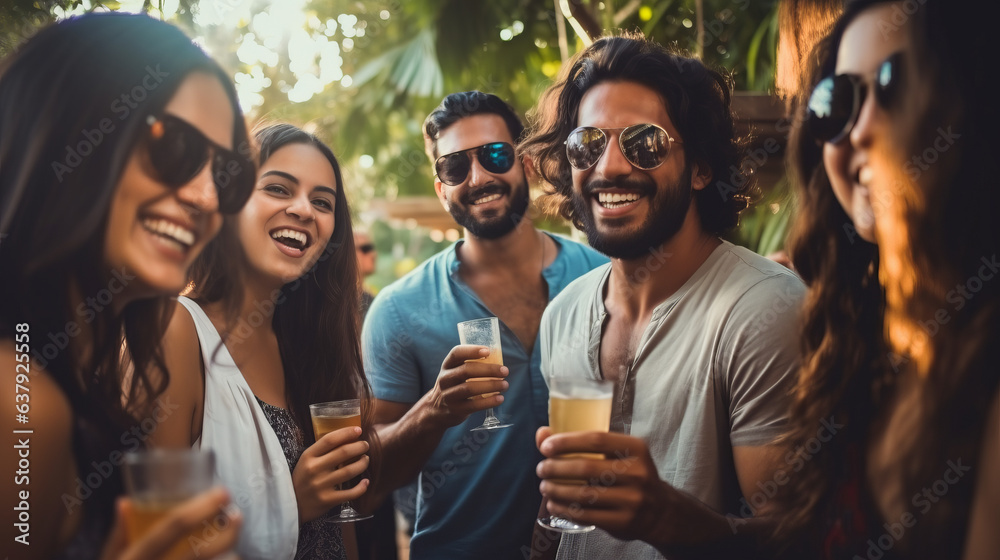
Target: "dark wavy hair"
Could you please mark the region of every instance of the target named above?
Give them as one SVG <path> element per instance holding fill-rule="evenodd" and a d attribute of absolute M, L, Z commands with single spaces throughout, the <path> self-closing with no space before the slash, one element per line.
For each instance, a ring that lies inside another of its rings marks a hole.
<path fill-rule="evenodd" d="M 660 95 L 684 145 L 686 163 L 703 162 L 712 170 L 712 181 L 694 194 L 703 229 L 718 236 L 738 225 L 739 215 L 748 205 L 748 194 L 755 183 L 748 177 L 733 186 L 726 181 L 736 173 L 743 174 L 745 142 L 736 137 L 731 102 L 731 80 L 696 60 L 672 53 L 657 43 L 638 34 L 628 34 L 600 38 L 573 59 L 558 81 L 543 94 L 537 109 L 529 115 L 529 130 L 518 151 L 532 160 L 534 168 L 546 183 L 547 206 L 554 206 L 563 217 L 582 230 L 582 224 L 573 207 L 571 168 L 566 156 L 564 142 L 577 123 L 578 108 L 583 96 L 591 88 L 605 81 L 629 81 L 645 85 Z"/>
<path fill-rule="evenodd" d="M 995 134 L 1000 124 L 1000 113 L 988 74 L 982 71 L 980 56 L 994 47 L 994 18 L 970 16 L 951 2 L 928 0 L 912 16 L 904 32 L 909 32 L 913 48 L 903 67 L 906 96 L 897 110 L 899 125 L 894 128 L 895 161 L 905 175 L 895 192 L 887 235 L 879 240 L 884 262 L 880 274 L 886 287 L 887 321 L 890 332 L 918 333 L 917 343 L 909 349 L 897 335 L 891 338 L 892 349 L 900 354 L 912 348 L 908 372 L 920 380 L 916 399 L 910 404 L 914 419 L 896 439 L 894 472 L 902 479 L 902 501 L 941 478 L 951 460 L 973 467 L 919 521 L 925 529 L 906 535 L 904 550 L 926 558 L 962 557 L 978 476 L 996 476 L 996 472 L 978 473 L 985 428 L 998 419 L 986 416 L 1000 389 L 1000 285 L 995 268 L 1000 247 L 1000 190 L 997 183 Z M 951 146 L 941 149 L 942 134 L 950 134 Z M 924 158 L 924 167 L 912 166 L 913 158 Z M 958 285 L 965 287 L 969 297 L 958 294 Z"/>
<path fill-rule="evenodd" d="M 958 307 L 951 298 L 957 285 L 979 276 L 986 259 L 995 258 L 1000 240 L 996 210 L 1000 205 L 1000 192 L 996 189 L 994 136 L 1000 117 L 973 52 L 989 52 L 992 19 L 971 17 L 940 0 L 928 0 L 900 26 L 887 31 L 910 34 L 912 48 L 903 61 L 904 96 L 888 109 L 894 119 L 888 146 L 875 146 L 892 157 L 896 175 L 887 193 L 894 199 L 879 219 L 878 249 L 862 244 L 848 262 L 858 263 L 853 274 L 843 261 L 826 262 L 847 248 L 841 217 L 825 224 L 818 199 L 825 197 L 832 216 L 836 214 L 832 193 L 820 192 L 822 179 L 803 189 L 803 207 L 792 258 L 812 289 L 806 306 L 805 357 L 793 412 L 790 444 L 801 445 L 816 434 L 820 418 L 831 414 L 848 421 L 846 437 L 836 436 L 821 449 L 786 488 L 785 498 L 793 509 L 784 523 L 785 533 L 822 520 L 837 485 L 844 483 L 850 461 L 860 461 L 860 487 L 867 485 L 864 458 L 874 421 L 888 417 L 878 409 L 885 406 L 906 407 L 908 422 L 885 439 L 892 444 L 891 478 L 899 483 L 890 497 L 908 509 L 909 499 L 938 480 L 953 460 L 973 467 L 973 473 L 960 478 L 919 520 L 920 530 L 908 531 L 894 547 L 909 558 L 962 558 L 988 410 L 1000 387 L 1000 345 L 1000 300 L 996 281 L 981 281 L 982 289 Z M 850 2 L 822 51 L 824 65 L 813 76 L 812 84 L 833 69 L 837 47 L 846 27 L 862 12 L 886 1 Z M 933 145 L 943 127 L 960 134 L 954 145 L 936 153 L 934 165 L 919 170 L 906 164 Z M 810 148 L 809 138 L 801 137 L 792 144 L 799 151 L 795 165 L 802 178 L 824 176 Z M 916 390 L 906 401 L 889 401 L 903 375 L 915 382 Z M 866 273 L 836 290 L 841 268 L 856 276 L 864 265 Z M 838 263 L 838 273 L 814 274 Z M 852 459 L 846 448 L 855 446 L 859 458 Z M 864 251 L 872 255 L 870 263 L 861 263 Z"/>
<path fill-rule="evenodd" d="M 883 337 L 884 292 L 878 280 L 879 247 L 860 238 L 850 217 L 836 198 L 823 163 L 823 145 L 813 137 L 806 123 L 808 90 L 799 96 L 786 160 L 796 188 L 797 210 L 789 242 L 789 256 L 809 289 L 802 307 L 801 363 L 790 414 L 790 432 L 783 437 L 783 444 L 798 452 L 803 466 L 783 489 L 780 498 L 784 511 L 778 538 L 785 542 L 808 526 L 807 536 L 814 541 L 820 539 L 818 523 L 827 517 L 840 484 L 857 474 L 858 465 L 847 458 L 863 454 L 868 431 L 892 371 Z M 807 73 L 800 81 L 809 91 L 824 77 L 833 73 L 840 40 L 847 26 L 859 12 L 878 2 L 867 2 L 848 9 L 829 35 L 818 43 L 804 63 Z M 827 419 L 845 427 L 813 455 L 805 449 Z"/>
<path fill-rule="evenodd" d="M 433 164 L 440 155 L 437 149 L 437 142 L 441 133 L 460 119 L 481 114 L 495 114 L 503 119 L 516 146 L 523 133 L 524 127 L 515 110 L 507 103 L 495 95 L 478 91 L 468 91 L 450 94 L 445 97 L 437 108 L 428 115 L 423 124 L 423 130 L 425 145 L 425 151 Z"/>
<path fill-rule="evenodd" d="M 371 403 L 371 390 L 363 370 L 360 346 L 360 283 L 354 246 L 351 218 L 340 165 L 330 148 L 315 136 L 289 124 L 272 124 L 256 128 L 254 134 L 258 147 L 258 165 L 263 165 L 274 152 L 287 145 L 304 144 L 318 149 L 332 165 L 337 183 L 334 214 L 335 229 L 316 263 L 304 275 L 285 284 L 274 308 L 272 323 L 278 341 L 285 377 L 289 409 L 310 445 L 314 440 L 309 404 L 355 398 Z M 196 298 L 203 303 L 221 302 L 229 317 L 233 317 L 243 297 L 242 290 L 233 288 L 239 285 L 246 262 L 245 251 L 238 236 L 235 220 L 227 217 L 223 229 L 192 266 L 191 277 L 195 285 Z M 372 406 L 363 406 L 362 422 L 366 437 L 372 438 Z"/>
<path fill-rule="evenodd" d="M 160 114 L 185 78 L 197 70 L 217 77 L 230 99 L 234 119 L 233 146 L 248 146 L 247 133 L 232 83 L 224 71 L 176 27 L 143 15 L 104 13 L 71 18 L 42 30 L 3 63 L 0 72 L 0 233 L 0 338 L 12 338 L 17 323 L 29 323 L 36 352 L 32 360 L 50 374 L 70 401 L 75 419 L 74 451 L 79 473 L 89 473 L 91 460 L 105 460 L 111 451 L 123 448 L 122 434 L 148 411 L 143 409 L 166 387 L 167 378 L 152 379 L 145 373 L 152 364 L 163 365 L 158 346 L 166 326 L 159 298 L 131 302 L 120 315 L 109 306 L 98 312 L 74 305 L 108 288 L 112 272 L 104 263 L 104 243 L 109 210 L 128 158 L 142 141 L 147 116 Z M 96 491 L 96 504 L 110 516 L 111 501 L 121 488 L 118 471 Z M 153 71 L 161 82 L 128 105 L 121 98 L 139 86 Z M 45 335 L 66 336 L 66 344 L 52 355 L 38 353 L 49 340 Z M 119 360 L 125 342 L 133 370 L 123 396 L 123 365 Z M 85 349 L 76 337 L 63 335 L 72 322 L 91 338 Z"/>

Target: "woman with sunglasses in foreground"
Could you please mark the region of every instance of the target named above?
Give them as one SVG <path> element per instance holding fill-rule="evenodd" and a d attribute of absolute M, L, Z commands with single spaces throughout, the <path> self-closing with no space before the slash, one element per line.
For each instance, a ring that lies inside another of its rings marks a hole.
<path fill-rule="evenodd" d="M 164 344 L 172 384 L 164 394 L 180 407 L 158 429 L 153 443 L 168 446 L 198 446 L 216 451 L 218 473 L 247 519 L 236 550 L 245 559 L 346 558 L 345 543 L 333 508 L 366 493 L 368 479 L 341 491 L 340 486 L 366 471 L 369 445 L 358 428 L 338 429 L 314 441 L 309 404 L 360 398 L 367 404 L 370 391 L 362 370 L 359 340 L 359 282 L 350 215 L 339 165 L 331 150 L 314 136 L 288 124 L 276 124 L 257 131 L 259 174 L 253 193 L 243 210 L 228 221 L 191 270 L 195 289 L 174 314 Z M 362 426 L 366 435 L 372 434 L 369 407 L 363 406 Z"/>
<path fill-rule="evenodd" d="M 206 492 L 173 509 L 142 538 L 126 546 L 122 518 L 134 509 L 128 500 L 115 501 L 123 491 L 119 467 L 123 453 L 143 448 L 149 423 L 165 410 L 159 396 L 168 377 L 145 375 L 151 363 L 162 363 L 158 345 L 163 333 L 162 297 L 179 292 L 185 285 L 187 268 L 221 225 L 220 212 L 237 212 L 252 189 L 253 163 L 236 152 L 247 147 L 247 137 L 232 84 L 222 70 L 178 29 L 144 15 L 98 14 L 69 19 L 40 32 L 3 63 L 0 84 L 0 366 L 4 368 L 0 402 L 6 447 L 21 450 L 3 453 L 3 548 L 17 558 L 161 558 L 172 545 L 195 535 L 206 537 L 198 555 L 211 558 L 233 546 L 240 523 L 221 512 L 230 499 L 222 489 Z M 200 532 L 210 524 L 214 532 L 210 537 Z"/>
<path fill-rule="evenodd" d="M 1000 412 L 997 407 L 1000 313 L 996 287 L 988 284 L 1000 236 L 995 219 L 998 197 L 988 146 L 998 123 L 996 106 L 982 89 L 971 53 L 985 52 L 987 32 L 955 6 L 929 0 L 917 9 L 900 2 L 852 2 L 819 53 L 826 58 L 793 137 L 796 154 L 792 160 L 804 188 L 792 258 L 812 290 L 807 302 L 803 362 L 789 436 L 795 470 L 781 497 L 790 512 L 781 529 L 799 542 L 789 557 L 852 558 L 994 558 L 1000 542 L 991 527 L 1000 511 Z M 840 426 L 825 442 L 816 438 L 822 424 Z"/>

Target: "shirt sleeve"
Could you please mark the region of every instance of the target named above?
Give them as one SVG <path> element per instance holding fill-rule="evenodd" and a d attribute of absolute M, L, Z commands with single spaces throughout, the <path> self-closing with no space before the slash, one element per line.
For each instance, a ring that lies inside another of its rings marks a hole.
<path fill-rule="evenodd" d="M 401 318 L 394 299 L 391 294 L 380 294 L 373 301 L 365 319 L 362 331 L 362 346 L 365 372 L 371 384 L 375 398 L 395 402 L 414 403 L 421 397 L 419 368 L 408 338 L 399 336 L 404 332 Z"/>
<path fill-rule="evenodd" d="M 805 289 L 801 281 L 791 273 L 767 277 L 747 290 L 734 307 L 724 330 L 717 358 L 717 374 L 723 376 L 729 405 L 730 439 L 732 446 L 756 446 L 769 444 L 784 431 L 791 396 L 798 370 L 800 306 Z"/>

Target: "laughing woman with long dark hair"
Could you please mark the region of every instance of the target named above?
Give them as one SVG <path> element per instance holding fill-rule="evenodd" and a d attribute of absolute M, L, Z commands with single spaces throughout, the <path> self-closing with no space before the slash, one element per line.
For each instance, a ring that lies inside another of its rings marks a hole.
<path fill-rule="evenodd" d="M 368 401 L 370 392 L 361 364 L 359 340 L 359 283 L 351 222 L 339 164 L 329 148 L 312 135 L 290 125 L 276 124 L 257 131 L 259 173 L 254 192 L 243 211 L 228 221 L 193 269 L 194 288 L 190 298 L 181 298 L 164 344 L 173 381 L 167 393 L 181 408 L 156 431 L 155 444 L 167 446 L 197 445 L 217 451 L 219 477 L 233 490 L 235 500 L 246 516 L 246 528 L 236 549 L 244 559 L 345 558 L 352 539 L 344 539 L 331 508 L 362 495 L 369 485 L 367 478 L 348 490 L 340 487 L 367 469 L 369 445 L 358 428 L 342 428 L 316 440 L 312 431 L 309 404 L 357 398 Z M 362 427 L 370 428 L 370 411 L 363 405 Z"/>
<path fill-rule="evenodd" d="M 159 308 L 184 287 L 188 267 L 220 227 L 220 212 L 238 212 L 252 187 L 254 165 L 248 157 L 246 131 L 232 84 L 220 67 L 176 28 L 145 16 L 95 13 L 61 22 L 38 33 L 4 62 L 0 77 L 0 368 L 4 381 L 0 390 L 0 421 L 5 435 L 2 534 L 4 550 L 19 558 L 160 558 L 175 543 L 217 516 L 229 497 L 221 490 L 206 493 L 176 508 L 144 538 L 125 546 L 121 517 L 131 506 L 127 499 L 114 503 L 123 488 L 119 469 L 122 453 L 143 447 L 145 419 L 156 413 L 157 399 L 168 378 L 146 376 L 150 364 L 163 363 L 158 346 L 166 325 Z M 239 523 L 231 523 L 198 552 L 209 558 L 232 546 Z M 22 453 L 9 452 L 21 440 Z"/>

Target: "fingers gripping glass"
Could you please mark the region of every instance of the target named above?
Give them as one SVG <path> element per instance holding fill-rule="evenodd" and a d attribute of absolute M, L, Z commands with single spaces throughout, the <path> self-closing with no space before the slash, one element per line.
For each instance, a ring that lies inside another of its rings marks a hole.
<path fill-rule="evenodd" d="M 572 131 L 565 142 L 567 158 L 571 166 L 579 170 L 586 170 L 597 163 L 607 148 L 608 140 L 607 134 L 612 131 L 619 131 L 618 143 L 623 155 L 630 164 L 639 169 L 650 170 L 659 167 L 666 159 L 670 152 L 671 144 L 683 144 L 673 138 L 659 125 L 644 123 L 626 127 L 612 128 L 580 127 Z"/>
<path fill-rule="evenodd" d="M 438 158 L 435 163 L 435 173 L 442 183 L 451 186 L 459 185 L 465 181 L 471 169 L 472 159 L 471 153 L 474 153 L 480 164 L 487 172 L 498 174 L 506 173 L 513 167 L 515 160 L 515 151 L 511 144 L 504 142 L 496 142 L 447 154 Z"/>
<path fill-rule="evenodd" d="M 171 188 L 180 188 L 196 177 L 210 160 L 211 171 L 219 202 L 219 212 L 231 214 L 238 212 L 251 194 L 256 179 L 254 165 L 248 158 L 218 145 L 203 135 L 198 129 L 181 119 L 168 114 L 159 117 L 147 116 L 147 139 L 152 167 L 161 181 Z"/>
<path fill-rule="evenodd" d="M 819 142 L 837 143 L 847 136 L 853 128 L 865 99 L 868 86 L 865 78 L 852 74 L 841 74 L 824 77 L 815 87 L 808 101 L 806 117 L 810 132 Z M 882 108 L 888 108 L 892 97 L 900 82 L 901 58 L 900 53 L 895 53 L 881 63 L 875 73 L 874 79 L 871 85 L 876 100 Z"/>

